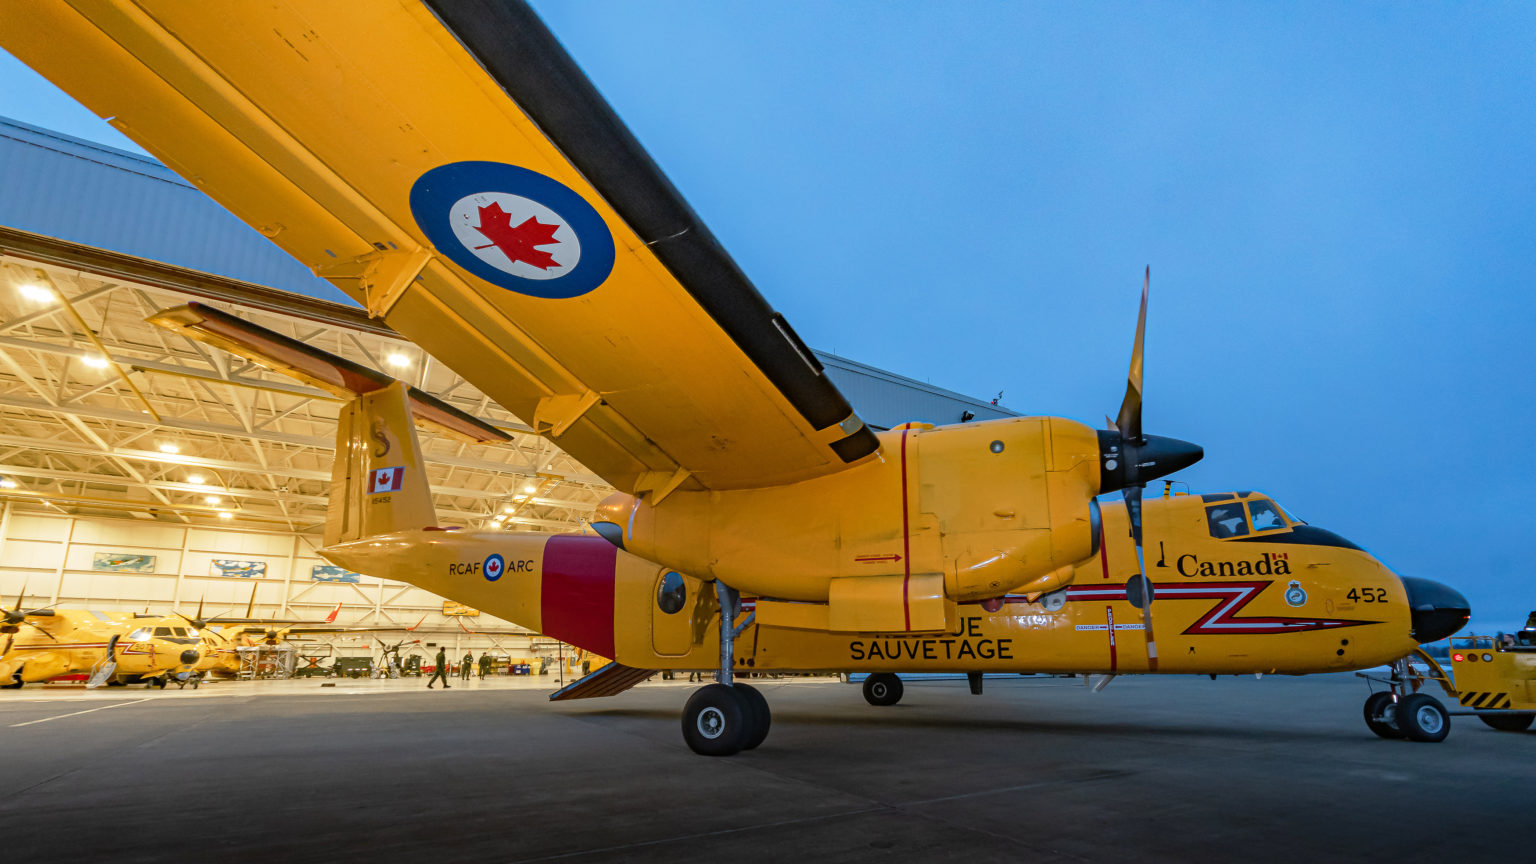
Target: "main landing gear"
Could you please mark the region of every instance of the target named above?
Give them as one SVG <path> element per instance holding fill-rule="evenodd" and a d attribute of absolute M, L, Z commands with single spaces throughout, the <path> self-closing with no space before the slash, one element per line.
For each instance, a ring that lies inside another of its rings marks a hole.
<path fill-rule="evenodd" d="M 766 739 L 771 725 L 771 710 L 762 694 L 750 685 L 734 683 L 733 676 L 735 638 L 753 621 L 751 616 L 738 627 L 734 623 L 740 608 L 739 592 L 717 580 L 715 586 L 720 607 L 720 667 L 718 683 L 707 685 L 694 692 L 685 706 L 682 717 L 683 737 L 690 748 L 701 755 L 726 756 L 755 748 Z"/>
<path fill-rule="evenodd" d="M 1438 700 L 1426 693 L 1416 692 L 1426 679 L 1405 657 L 1391 664 L 1391 678 L 1381 679 L 1359 673 L 1362 677 L 1387 683 L 1390 690 L 1373 693 L 1365 702 L 1363 711 L 1365 723 L 1372 732 L 1383 738 L 1433 743 L 1443 741 L 1450 731 L 1450 715 Z"/>

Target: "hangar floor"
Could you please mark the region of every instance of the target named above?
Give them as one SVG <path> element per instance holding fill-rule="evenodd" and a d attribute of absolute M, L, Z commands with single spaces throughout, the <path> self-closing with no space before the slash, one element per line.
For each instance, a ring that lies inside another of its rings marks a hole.
<path fill-rule="evenodd" d="M 194 692 L 24 690 L 0 694 L 0 822 L 10 858 L 90 860 L 401 861 L 829 861 L 1338 860 L 1445 861 L 1474 852 L 1483 860 L 1529 860 L 1529 818 L 1536 809 L 1536 734 L 1498 733 L 1459 716 L 1449 740 L 1438 746 L 1382 741 L 1367 733 L 1359 717 L 1366 687 L 1348 675 L 1303 679 L 1122 679 L 1095 696 L 1070 680 L 988 678 L 985 697 L 969 696 L 963 681 L 915 681 L 895 708 L 868 707 L 855 686 L 828 682 L 761 682 L 774 712 L 773 732 L 760 750 L 728 759 L 697 758 L 680 740 L 677 714 L 691 685 L 655 682 L 610 700 L 547 704 L 544 688 L 507 680 L 427 693 L 418 682 L 219 684 Z"/>

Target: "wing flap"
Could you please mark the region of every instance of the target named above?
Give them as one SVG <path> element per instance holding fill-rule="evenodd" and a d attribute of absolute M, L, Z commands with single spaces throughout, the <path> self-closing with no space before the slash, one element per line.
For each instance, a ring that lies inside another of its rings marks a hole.
<path fill-rule="evenodd" d="M 183 306 L 161 311 L 148 318 L 150 322 L 203 343 L 209 344 L 295 378 L 337 396 L 346 398 L 387 388 L 396 380 L 385 374 L 313 347 L 202 303 L 192 302 Z M 474 443 L 498 443 L 512 440 L 506 433 L 414 387 L 409 387 L 408 394 L 414 418 L 424 425 Z"/>

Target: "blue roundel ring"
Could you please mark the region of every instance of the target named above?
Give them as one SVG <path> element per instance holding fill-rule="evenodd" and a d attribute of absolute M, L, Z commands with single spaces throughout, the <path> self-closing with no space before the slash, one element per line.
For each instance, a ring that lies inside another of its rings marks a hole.
<path fill-rule="evenodd" d="M 482 280 L 517 293 L 551 299 L 573 298 L 598 288 L 611 273 L 616 256 L 612 234 L 597 211 L 577 193 L 552 178 L 521 167 L 496 162 L 468 161 L 443 165 L 426 172 L 415 182 L 410 193 L 410 207 L 417 223 L 437 251 Z M 505 272 L 481 260 L 463 246 L 450 225 L 450 209 L 465 196 L 488 192 L 508 193 L 536 201 L 561 216 L 576 235 L 581 247 L 581 257 L 569 274 L 545 280 L 529 279 Z"/>
<path fill-rule="evenodd" d="M 498 580 L 505 573 L 505 563 L 503 557 L 499 554 L 492 554 L 484 560 L 482 567 L 482 572 L 487 580 L 493 582 Z M 492 565 L 495 562 L 494 575 Z"/>

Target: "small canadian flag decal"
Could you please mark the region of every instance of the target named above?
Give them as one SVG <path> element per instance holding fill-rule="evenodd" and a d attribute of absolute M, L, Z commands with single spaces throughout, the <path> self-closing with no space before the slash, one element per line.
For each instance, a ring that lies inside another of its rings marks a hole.
<path fill-rule="evenodd" d="M 370 494 L 380 494 L 399 490 L 403 487 L 404 468 L 400 467 L 375 469 L 371 474 Z"/>

